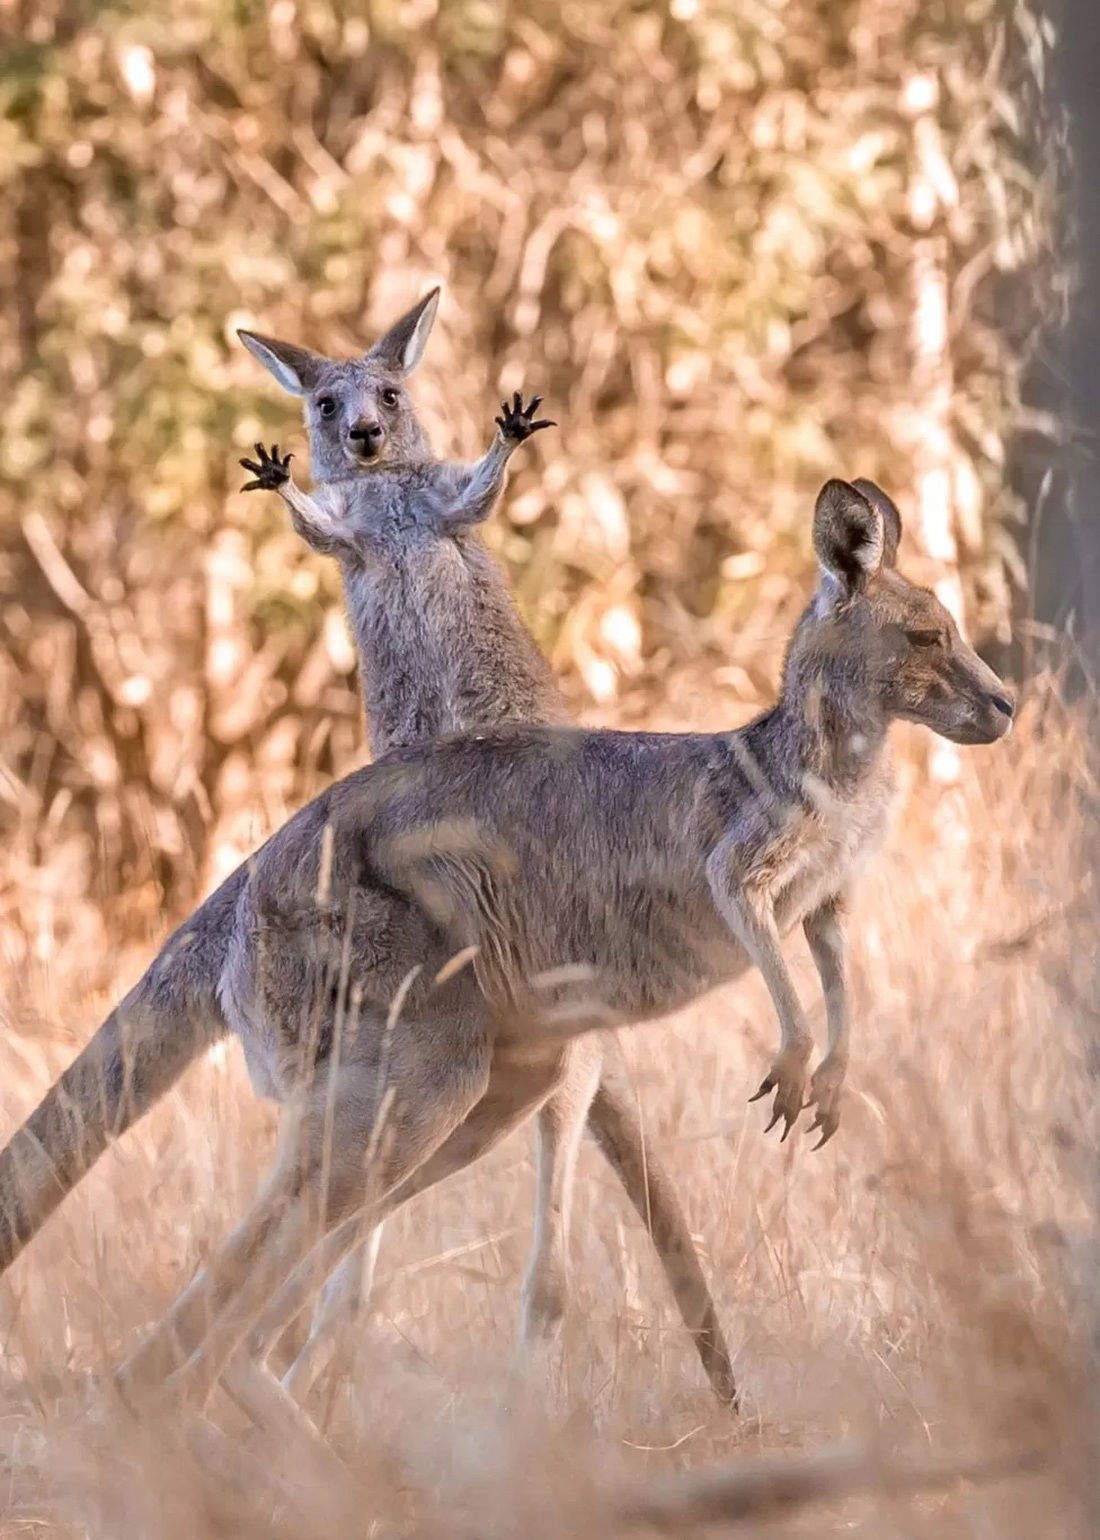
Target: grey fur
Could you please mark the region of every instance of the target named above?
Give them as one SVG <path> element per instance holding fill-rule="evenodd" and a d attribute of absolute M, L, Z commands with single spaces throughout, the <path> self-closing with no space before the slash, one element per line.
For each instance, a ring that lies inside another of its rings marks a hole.
<path fill-rule="evenodd" d="M 515 722 L 565 723 L 569 717 L 549 667 L 524 625 L 503 574 L 484 547 L 477 528 L 501 497 L 507 460 L 520 442 L 552 423 L 534 418 L 540 401 L 502 403 L 497 435 L 484 458 L 469 466 L 428 459 L 425 437 L 406 394 L 388 406 L 383 392 L 395 390 L 395 361 L 406 356 L 412 337 L 419 363 L 438 291 L 433 291 L 361 359 L 343 362 L 320 357 L 272 339 L 243 338 L 281 384 L 292 367 L 294 394 L 303 393 L 315 482 L 309 495 L 294 483 L 287 458 L 256 445 L 257 460 L 241 462 L 257 478 L 247 485 L 279 491 L 298 533 L 314 549 L 339 561 L 358 657 L 372 754 L 454 732 Z M 538 1114 L 538 1195 L 534 1243 L 523 1286 L 523 1338 L 554 1334 L 566 1305 L 569 1216 L 578 1142 L 586 1118 L 652 1237 L 708 1375 L 722 1400 L 736 1401 L 732 1364 L 685 1216 L 655 1151 L 646 1143 L 639 1113 L 610 1054 L 615 1045 L 589 1038 L 564 1050 L 562 1083 Z M 370 1282 L 378 1237 L 347 1259 L 323 1293 L 306 1346 L 289 1370 L 284 1385 L 301 1395 L 332 1348 L 337 1325 L 351 1317 Z M 364 424 L 382 430 L 367 442 L 349 435 Z"/>
<path fill-rule="evenodd" d="M 561 1045 L 587 1031 L 661 1017 L 759 965 L 780 1018 L 780 1046 L 765 1083 L 789 1131 L 808 1097 L 826 1134 L 835 1126 L 849 1045 L 840 923 L 847 891 L 880 840 L 891 795 L 888 728 L 898 718 L 919 722 L 959 744 L 993 743 L 1009 731 L 1014 707 L 1000 680 L 963 641 L 937 598 L 882 563 L 890 550 L 878 507 L 850 485 L 830 481 L 817 500 L 813 531 L 823 577 L 789 644 L 778 703 L 735 733 L 658 735 L 515 725 L 395 751 L 333 786 L 292 818 L 257 854 L 239 897 L 221 990 L 226 1015 L 289 1102 L 285 1141 L 273 1175 L 251 1212 L 125 1367 L 124 1385 L 172 1370 L 191 1392 L 206 1396 L 258 1316 L 269 1333 L 301 1308 L 314 1284 L 309 1254 L 327 1232 L 326 1267 L 396 1206 L 486 1151 L 545 1102 L 562 1075 Z M 780 938 L 802 924 L 824 977 L 830 1049 L 810 1078 L 810 1030 L 782 959 Z"/>

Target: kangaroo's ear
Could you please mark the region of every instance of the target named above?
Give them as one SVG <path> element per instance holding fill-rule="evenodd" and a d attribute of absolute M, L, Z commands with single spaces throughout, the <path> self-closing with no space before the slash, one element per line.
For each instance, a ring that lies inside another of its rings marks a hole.
<path fill-rule="evenodd" d="M 238 337 L 255 358 L 269 371 L 286 391 L 298 397 L 308 394 L 327 360 L 323 356 L 304 348 L 245 330 L 238 330 Z"/>
<path fill-rule="evenodd" d="M 868 479 L 860 478 L 850 483 L 879 513 L 883 521 L 884 541 L 882 564 L 889 567 L 895 567 L 902 531 L 902 522 L 900 513 L 895 503 L 878 485 Z"/>
<path fill-rule="evenodd" d="M 821 567 L 841 584 L 847 593 L 859 592 L 882 566 L 885 546 L 884 520 L 878 508 L 852 484 L 834 479 L 825 483 L 816 502 L 813 526 L 813 545 Z"/>
<path fill-rule="evenodd" d="M 367 359 L 393 369 L 405 375 L 411 374 L 419 365 L 438 309 L 440 289 L 437 285 L 389 329 L 389 330 L 366 354 Z"/>

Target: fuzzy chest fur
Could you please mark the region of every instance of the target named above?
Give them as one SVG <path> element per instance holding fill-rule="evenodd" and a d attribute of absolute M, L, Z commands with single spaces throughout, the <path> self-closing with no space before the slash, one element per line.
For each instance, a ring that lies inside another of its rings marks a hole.
<path fill-rule="evenodd" d="M 507 587 L 485 553 L 474 547 L 462 548 L 447 539 L 407 550 L 398 558 L 346 580 L 348 607 L 355 635 L 372 746 L 374 753 L 446 734 L 491 727 L 505 722 L 561 720 L 565 715 L 547 666 L 524 628 Z"/>
<path fill-rule="evenodd" d="M 837 796 L 824 787 L 810 787 L 807 802 L 788 813 L 782 825 L 751 877 L 770 895 L 781 934 L 789 932 L 818 907 L 850 887 L 877 852 L 886 831 L 895 794 L 889 764 L 885 764 L 851 796 Z"/>

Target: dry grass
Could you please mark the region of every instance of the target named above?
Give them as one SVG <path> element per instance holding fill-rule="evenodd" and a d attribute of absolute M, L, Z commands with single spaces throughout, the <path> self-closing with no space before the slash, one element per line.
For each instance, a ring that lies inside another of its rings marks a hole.
<path fill-rule="evenodd" d="M 855 1479 L 856 1495 L 844 1497 L 844 1462 L 825 1458 L 839 1493 L 802 1516 L 749 1517 L 750 1527 L 873 1536 L 1060 1535 L 1074 1532 L 1081 1451 L 1088 1437 L 1087 1320 L 1075 1291 L 1073 1263 L 1092 1241 L 1083 1051 L 1094 1026 L 1088 974 L 1094 927 L 1082 860 L 1084 756 L 1072 723 L 1035 696 L 1010 743 L 966 758 L 963 783 L 947 791 L 911 784 L 889 845 L 863 887 L 855 931 L 856 1036 L 850 1098 L 841 1135 L 819 1155 L 799 1136 L 781 1149 L 748 1103 L 775 1029 L 758 979 L 629 1041 L 638 1091 L 700 1235 L 742 1378 L 746 1407 L 739 1422 L 714 1406 L 636 1223 L 594 1150 L 584 1151 L 576 1222 L 575 1310 L 566 1337 L 563 1404 L 546 1424 L 508 1371 L 532 1191 L 528 1135 L 400 1214 L 387 1231 L 373 1324 L 311 1407 L 348 1466 L 346 1480 L 334 1479 L 297 1440 L 264 1441 L 226 1405 L 217 1409 L 226 1445 L 195 1451 L 170 1411 L 133 1426 L 113 1411 L 93 1384 L 167 1303 L 243 1206 L 272 1145 L 273 1118 L 252 1099 L 236 1054 L 204 1064 L 94 1171 L 0 1287 L 0 1536 L 296 1536 L 610 1536 L 656 1532 L 649 1483 L 671 1471 L 870 1441 L 878 1459 L 922 1466 L 1054 1448 L 1060 1463 L 1048 1473 L 952 1484 L 913 1498 L 900 1477 Z M 102 991 L 102 961 L 76 946 L 40 974 L 5 980 L 0 1119 L 10 1129 L 144 959 L 118 956 Z M 678 719 L 704 724 L 725 718 L 714 686 L 678 695 Z M 802 994 L 817 1002 L 808 959 L 792 944 Z M 667 1523 L 664 1533 L 709 1533 L 703 1518 Z"/>

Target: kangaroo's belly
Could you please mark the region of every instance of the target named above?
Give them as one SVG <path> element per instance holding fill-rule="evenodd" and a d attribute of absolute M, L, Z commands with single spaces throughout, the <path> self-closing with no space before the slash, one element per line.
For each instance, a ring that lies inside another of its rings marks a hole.
<path fill-rule="evenodd" d="M 686 903 L 669 895 L 657 900 L 650 893 L 618 894 L 616 902 L 590 907 L 584 900 L 533 920 L 526 933 L 538 942 L 522 965 L 521 1012 L 536 1017 L 552 1032 L 617 1026 L 657 1019 L 675 1012 L 747 971 L 752 963 L 721 918 L 704 884 Z"/>

